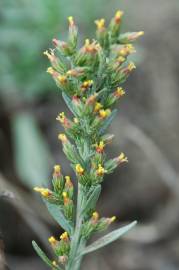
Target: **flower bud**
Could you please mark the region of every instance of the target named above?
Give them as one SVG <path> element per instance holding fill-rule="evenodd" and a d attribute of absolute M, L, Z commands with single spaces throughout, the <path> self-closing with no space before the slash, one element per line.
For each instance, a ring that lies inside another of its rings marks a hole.
<path fill-rule="evenodd" d="M 86 69 L 82 67 L 78 67 L 67 71 L 67 73 L 65 73 L 69 76 L 74 77 L 79 77 L 83 75 L 84 75 L 85 70 Z"/>
<path fill-rule="evenodd" d="M 54 41 L 52 41 L 54 45 L 61 54 L 65 56 L 69 56 L 72 55 L 73 51 L 69 44 L 66 42 L 55 39 L 52 40 Z"/>
<path fill-rule="evenodd" d="M 75 167 L 76 173 L 79 175 L 83 175 L 84 174 L 84 170 L 80 164 L 77 164 Z"/>
<path fill-rule="evenodd" d="M 144 31 L 141 31 L 137 32 L 131 32 L 125 33 L 120 35 L 118 41 L 120 44 L 124 44 L 133 42 L 139 37 L 143 35 L 144 35 Z"/>
<path fill-rule="evenodd" d="M 69 25 L 69 43 L 73 50 L 74 49 L 75 49 L 77 45 L 77 37 L 78 31 L 73 18 L 74 17 L 70 16 L 68 17 Z"/>
<path fill-rule="evenodd" d="M 58 135 L 58 139 L 61 140 L 62 143 L 67 143 L 68 141 L 68 140 L 65 134 L 62 133 Z"/>
<path fill-rule="evenodd" d="M 41 195 L 42 196 L 45 198 L 49 198 L 52 194 L 52 191 L 46 188 L 34 187 L 34 191 L 39 192 Z"/>
<path fill-rule="evenodd" d="M 120 29 L 121 24 L 121 20 L 123 13 L 123 11 L 118 10 L 115 15 L 114 18 L 113 17 L 110 23 L 109 29 L 111 34 L 111 39 L 112 43 L 115 43 L 118 37 Z"/>

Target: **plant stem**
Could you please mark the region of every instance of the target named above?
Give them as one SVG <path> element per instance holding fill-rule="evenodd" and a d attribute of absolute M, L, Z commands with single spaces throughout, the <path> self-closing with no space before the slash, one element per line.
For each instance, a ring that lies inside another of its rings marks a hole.
<path fill-rule="evenodd" d="M 76 220 L 76 224 L 75 229 L 71 242 L 71 251 L 69 256 L 69 260 L 67 266 L 66 265 L 66 270 L 78 270 L 80 269 L 81 261 L 82 257 L 77 260 L 76 259 L 80 245 L 81 225 L 82 227 L 83 216 L 81 215 L 83 207 L 83 193 L 81 185 L 78 182 L 78 188 L 77 201 Z"/>

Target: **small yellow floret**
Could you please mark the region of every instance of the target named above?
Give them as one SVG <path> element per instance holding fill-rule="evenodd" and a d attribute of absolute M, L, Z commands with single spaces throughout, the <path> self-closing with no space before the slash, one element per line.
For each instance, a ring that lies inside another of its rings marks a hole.
<path fill-rule="evenodd" d="M 89 39 L 85 39 L 85 46 L 89 46 L 90 44 L 90 40 Z"/>
<path fill-rule="evenodd" d="M 112 216 L 114 217 L 111 217 L 111 222 L 114 222 L 116 220 L 116 216 Z"/>
<path fill-rule="evenodd" d="M 121 96 L 125 95 L 125 92 L 122 87 L 118 87 L 115 92 L 114 95 L 118 97 L 123 97 Z"/>
<path fill-rule="evenodd" d="M 66 143 L 68 140 L 65 134 L 62 133 L 58 135 L 58 139 L 62 141 L 62 143 Z"/>
<path fill-rule="evenodd" d="M 144 31 L 139 31 L 138 33 L 138 37 L 144 35 Z"/>
<path fill-rule="evenodd" d="M 98 176 L 103 176 L 106 171 L 102 166 L 100 163 L 98 166 L 97 172 L 96 170 Z"/>
<path fill-rule="evenodd" d="M 95 211 L 94 213 L 93 211 L 92 218 L 97 221 L 99 218 L 99 213 Z"/>
<path fill-rule="evenodd" d="M 123 16 L 124 12 L 120 10 L 119 9 L 116 13 L 114 18 L 116 23 L 120 23 L 121 17 Z"/>
<path fill-rule="evenodd" d="M 68 241 L 69 240 L 68 233 L 67 232 L 63 232 L 65 233 L 61 234 L 60 239 L 64 241 Z"/>
<path fill-rule="evenodd" d="M 59 174 L 61 171 L 61 166 L 59 165 L 55 165 L 54 168 L 54 173 Z"/>
<path fill-rule="evenodd" d="M 46 72 L 52 75 L 54 73 L 54 69 L 52 67 L 48 67 Z"/>
<path fill-rule="evenodd" d="M 128 162 L 128 159 L 122 151 L 120 155 L 119 154 L 118 161 L 121 162 L 119 163 Z"/>
<path fill-rule="evenodd" d="M 65 114 L 66 113 L 62 112 L 57 116 L 56 120 L 60 121 L 63 125 L 64 122 L 66 117 L 65 118 Z"/>
<path fill-rule="evenodd" d="M 74 20 L 73 16 L 69 16 L 68 19 L 69 25 L 72 26 L 74 25 Z"/>
<path fill-rule="evenodd" d="M 136 67 L 134 63 L 132 62 L 130 62 L 128 66 L 128 70 L 131 71 L 134 69 L 136 69 Z"/>
<path fill-rule="evenodd" d="M 48 240 L 51 245 L 53 245 L 57 244 L 57 241 L 54 236 L 51 236 Z"/>
<path fill-rule="evenodd" d="M 65 176 L 65 178 L 67 182 L 71 181 L 71 180 L 70 176 Z"/>
<path fill-rule="evenodd" d="M 105 146 L 104 141 L 100 141 L 99 144 L 94 145 L 96 146 L 96 151 L 99 153 L 103 152 Z"/>
<path fill-rule="evenodd" d="M 110 115 L 111 111 L 110 109 L 106 109 L 106 110 L 103 109 L 99 111 L 99 113 L 100 117 L 104 119 L 105 118 Z"/>
<path fill-rule="evenodd" d="M 87 80 L 86 82 L 85 80 L 81 86 L 82 91 L 83 90 L 87 90 L 86 89 L 92 86 L 93 82 L 93 80 Z"/>
<path fill-rule="evenodd" d="M 41 195 L 42 196 L 46 198 L 50 196 L 51 195 L 51 191 L 49 189 L 37 187 L 34 187 L 34 191 L 39 192 Z"/>
<path fill-rule="evenodd" d="M 62 194 L 63 198 L 67 198 L 68 197 L 67 192 L 63 192 Z"/>
<path fill-rule="evenodd" d="M 100 30 L 104 28 L 105 26 L 105 19 L 101 18 L 103 19 L 95 20 L 95 24 L 96 24 L 98 30 Z"/>
<path fill-rule="evenodd" d="M 74 123 L 76 124 L 80 123 L 79 122 L 78 118 L 74 117 L 76 118 L 73 118 Z"/>
<path fill-rule="evenodd" d="M 66 84 L 67 82 L 67 77 L 64 75 L 59 75 L 57 78 L 61 84 Z"/>
<path fill-rule="evenodd" d="M 83 175 L 84 171 L 84 170 L 80 164 L 77 164 L 75 168 L 77 174 L 82 175 Z"/>
<path fill-rule="evenodd" d="M 98 112 L 103 106 L 101 103 L 97 102 L 95 103 L 94 112 Z"/>
<path fill-rule="evenodd" d="M 52 265 L 55 267 L 57 267 L 58 266 L 56 262 L 57 261 L 52 261 Z"/>

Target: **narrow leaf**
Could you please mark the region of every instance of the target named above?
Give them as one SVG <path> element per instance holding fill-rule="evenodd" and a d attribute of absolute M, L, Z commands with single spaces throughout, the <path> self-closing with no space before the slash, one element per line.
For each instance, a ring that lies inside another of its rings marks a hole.
<path fill-rule="evenodd" d="M 88 200 L 87 200 L 82 213 L 86 212 L 95 207 L 97 201 L 101 192 L 101 185 L 97 185 L 92 192 L 89 197 Z"/>
<path fill-rule="evenodd" d="M 111 114 L 109 116 L 103 123 L 103 125 L 100 130 L 100 134 L 103 134 L 108 127 L 109 126 L 116 115 L 117 113 L 117 109 L 113 110 Z"/>
<path fill-rule="evenodd" d="M 74 106 L 69 96 L 64 92 L 62 92 L 62 95 L 65 102 L 71 112 L 76 116 L 77 116 L 77 114 L 75 110 Z"/>
<path fill-rule="evenodd" d="M 110 233 L 101 238 L 85 248 L 80 255 L 80 256 L 94 251 L 99 249 L 107 245 L 121 237 L 123 235 L 135 226 L 137 224 L 136 220 L 128 225 L 113 231 Z"/>
<path fill-rule="evenodd" d="M 12 119 L 12 132 L 13 134 L 14 146 L 15 164 L 17 172 L 21 179 L 25 184 L 31 188 L 39 185 L 43 185 L 47 182 L 43 179 L 48 179 L 50 168 L 52 161 L 51 156 L 48 145 L 43 136 L 36 121 L 36 120 L 32 114 L 25 112 L 27 113 L 21 113 L 15 114 Z"/>
<path fill-rule="evenodd" d="M 53 269 L 57 270 L 61 270 L 61 268 L 57 267 L 54 266 L 51 261 L 41 249 L 34 240 L 33 242 L 32 240 L 32 243 L 33 247 L 38 255 L 47 265 Z"/>
<path fill-rule="evenodd" d="M 72 224 L 68 221 L 64 215 L 60 206 L 53 204 L 49 203 L 48 201 L 44 200 L 45 203 L 48 210 L 53 217 L 61 227 L 71 235 L 71 234 L 73 230 Z"/>

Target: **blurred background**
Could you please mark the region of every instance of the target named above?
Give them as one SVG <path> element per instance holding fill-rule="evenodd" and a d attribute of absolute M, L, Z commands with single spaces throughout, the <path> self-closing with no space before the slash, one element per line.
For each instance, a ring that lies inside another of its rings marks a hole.
<path fill-rule="evenodd" d="M 47 239 L 52 234 L 60 234 L 59 228 L 49 215 L 40 199 L 32 190 L 33 185 L 48 184 L 51 178 L 52 169 L 54 164 L 58 163 L 62 165 L 64 174 L 73 174 L 57 140 L 60 127 L 55 119 L 57 114 L 65 109 L 57 88 L 51 78 L 45 71 L 49 64 L 42 52 L 52 46 L 51 41 L 54 37 L 64 39 L 67 33 L 67 24 L 66 17 L 71 15 L 75 17 L 81 34 L 80 38 L 92 37 L 95 30 L 94 20 L 103 17 L 109 20 L 117 9 L 122 9 L 125 13 L 123 24 L 123 31 L 135 31 L 144 30 L 146 35 L 137 42 L 137 53 L 133 56 L 138 68 L 132 75 L 124 86 L 127 94 L 120 103 L 118 116 L 113 123 L 110 131 L 116 135 L 113 143 L 108 149 L 111 156 L 116 156 L 121 150 L 126 153 L 130 162 L 105 179 L 103 190 L 98 206 L 98 211 L 103 215 L 108 216 L 115 215 L 119 218 L 112 229 L 136 218 L 139 222 L 138 226 L 121 240 L 85 258 L 82 269 L 158 270 L 174 270 L 179 269 L 179 170 L 178 162 L 179 158 L 179 63 L 178 58 L 179 30 L 179 1 L 169 0 L 61 0 L 1 0 L 0 7 L 0 162 L 0 270 L 8 269 L 5 264 L 12 270 L 46 270 L 46 267 L 37 256 L 31 246 L 32 239 L 36 240 L 50 256 L 51 252 L 49 248 Z"/>

